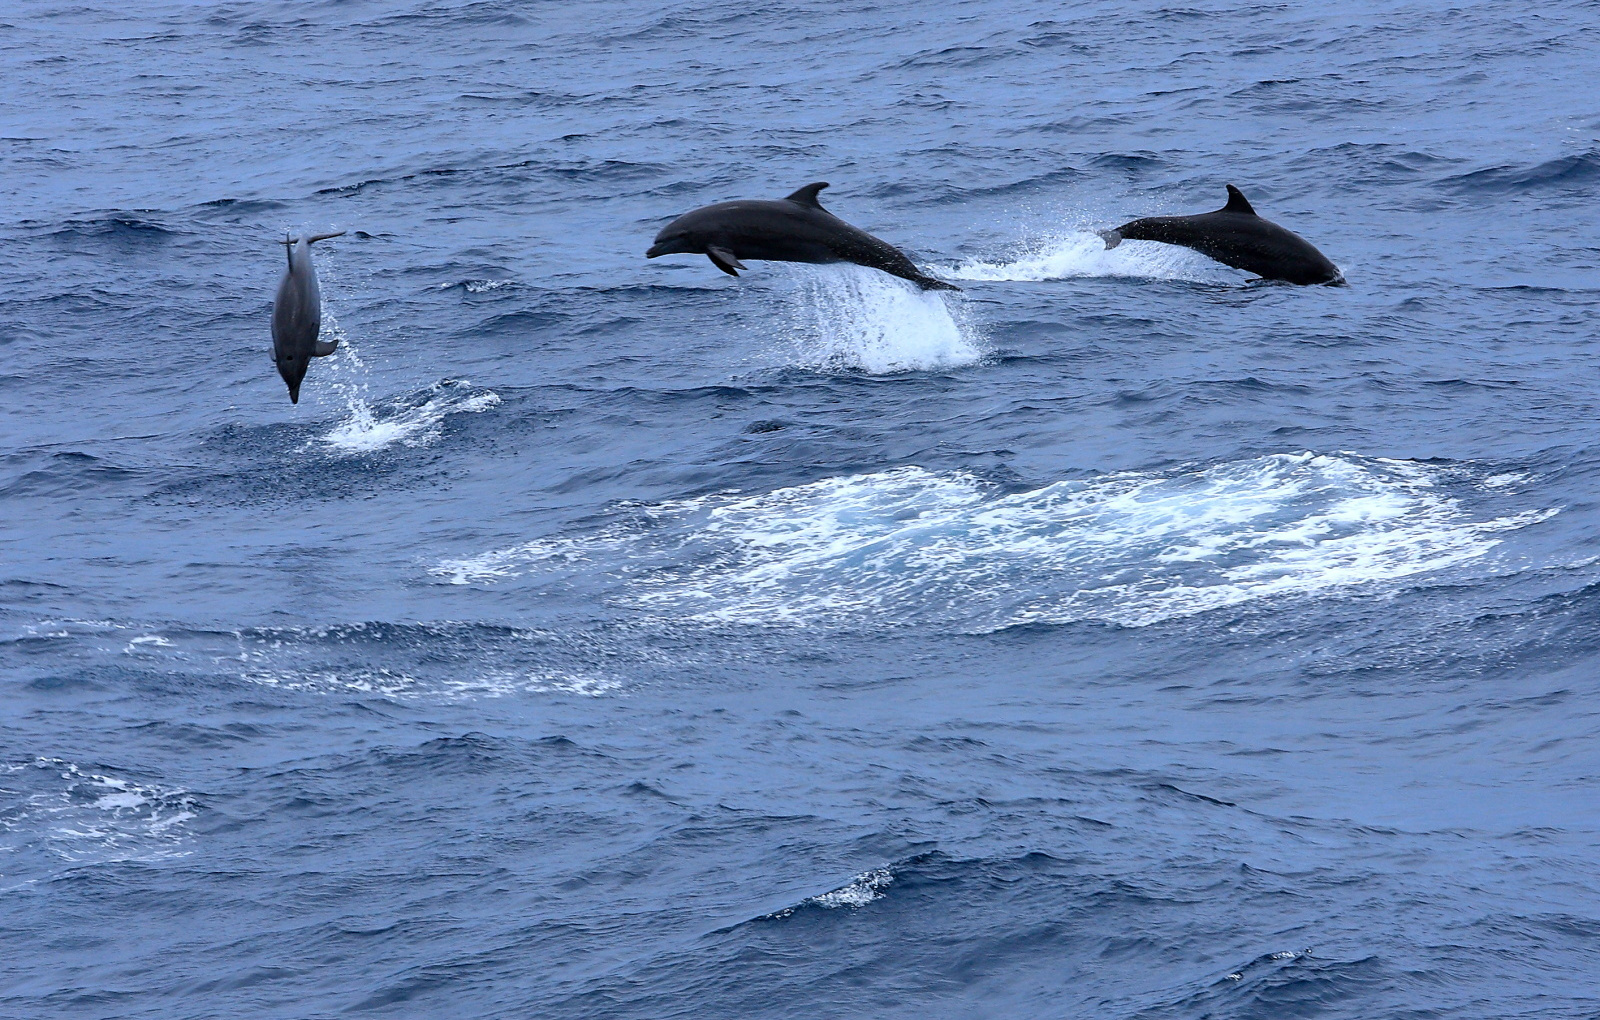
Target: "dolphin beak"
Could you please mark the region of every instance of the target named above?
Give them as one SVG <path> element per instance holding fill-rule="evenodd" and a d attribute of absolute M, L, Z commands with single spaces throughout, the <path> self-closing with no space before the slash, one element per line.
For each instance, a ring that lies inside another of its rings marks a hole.
<path fill-rule="evenodd" d="M 292 404 L 297 404 L 299 395 L 300 385 L 297 381 L 296 383 L 289 383 L 289 393 Z"/>
<path fill-rule="evenodd" d="M 661 255 L 669 253 L 670 245 L 665 242 L 658 241 L 649 248 L 646 253 L 646 257 L 652 259 Z"/>

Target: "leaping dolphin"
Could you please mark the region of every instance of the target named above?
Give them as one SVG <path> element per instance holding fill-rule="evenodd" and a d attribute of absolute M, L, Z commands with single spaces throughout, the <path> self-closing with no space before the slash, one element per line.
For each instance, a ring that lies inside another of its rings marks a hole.
<path fill-rule="evenodd" d="M 1345 281 L 1337 267 L 1319 251 L 1300 236 L 1257 215 L 1239 189 L 1229 183 L 1226 187 L 1229 198 L 1225 206 L 1215 212 L 1186 216 L 1158 216 L 1134 220 L 1112 230 L 1100 232 L 1108 250 L 1117 247 L 1124 239 L 1157 241 L 1191 248 L 1219 262 L 1266 278 L 1298 284 L 1341 284 Z"/>
<path fill-rule="evenodd" d="M 320 341 L 321 307 L 320 287 L 310 251 L 311 243 L 343 235 L 341 231 L 284 240 L 288 265 L 277 292 L 272 321 L 275 363 L 288 388 L 292 403 L 297 403 L 300 388 L 311 358 L 331 355 L 337 348 L 338 340 Z"/>
<path fill-rule="evenodd" d="M 648 258 L 677 253 L 704 254 L 723 272 L 737 277 L 745 259 L 822 264 L 848 262 L 873 268 L 910 281 L 925 290 L 961 290 L 955 286 L 922 274 L 906 255 L 891 245 L 843 221 L 821 207 L 816 194 L 830 185 L 819 181 L 803 187 L 781 200 L 742 200 L 709 205 L 684 214 L 663 228 L 646 254 Z"/>

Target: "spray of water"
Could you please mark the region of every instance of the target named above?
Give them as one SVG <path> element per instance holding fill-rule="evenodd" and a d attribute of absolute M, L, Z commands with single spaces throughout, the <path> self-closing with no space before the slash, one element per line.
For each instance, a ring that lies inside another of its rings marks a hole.
<path fill-rule="evenodd" d="M 984 352 L 957 296 L 919 290 L 914 285 L 871 269 L 852 265 L 798 266 L 786 267 L 794 284 L 787 296 L 787 328 L 783 330 L 789 343 L 791 364 L 831 371 L 844 370 L 880 374 L 959 367 L 979 362 Z"/>
<path fill-rule="evenodd" d="M 1123 277 L 1215 283 L 1237 283 L 1240 275 L 1186 248 L 1149 241 L 1126 241 L 1114 249 L 1106 249 L 1103 239 L 1089 230 L 1077 230 L 1047 236 L 1025 243 L 1013 259 L 1000 261 L 973 260 L 939 270 L 939 274 L 956 280 L 1029 282 L 1088 277 Z"/>
<path fill-rule="evenodd" d="M 420 392 L 376 402 L 370 399 L 367 367 L 355 344 L 333 314 L 324 309 L 322 338 L 339 340 L 338 350 L 325 360 L 326 387 L 344 403 L 347 414 L 334 428 L 316 441 L 324 449 L 342 457 L 375 452 L 397 444 L 412 447 L 428 445 L 440 436 L 444 418 L 451 413 L 478 413 L 499 405 L 502 399 L 493 391 L 474 388 L 468 380 L 440 380 Z"/>

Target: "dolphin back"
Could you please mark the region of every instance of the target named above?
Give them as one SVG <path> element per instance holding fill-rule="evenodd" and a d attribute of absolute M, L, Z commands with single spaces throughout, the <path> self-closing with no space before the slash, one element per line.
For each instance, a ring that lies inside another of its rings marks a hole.
<path fill-rule="evenodd" d="M 280 354 L 295 353 L 309 357 L 320 332 L 321 307 L 320 286 L 310 252 L 308 239 L 300 238 L 288 251 L 288 264 L 277 291 L 273 316 L 273 336 L 276 351 Z"/>
<path fill-rule="evenodd" d="M 1188 247 L 1222 263 L 1262 277 L 1304 285 L 1342 282 L 1342 276 L 1330 260 L 1302 237 L 1252 212 L 1246 213 L 1227 207 L 1216 212 L 1187 216 L 1161 216 L 1138 219 L 1101 233 L 1109 250 L 1125 240 L 1148 240 Z"/>
<path fill-rule="evenodd" d="M 822 264 L 849 262 L 873 268 L 912 282 L 925 290 L 957 290 L 961 289 L 923 274 L 907 256 L 892 245 L 836 217 L 820 205 L 817 193 L 829 185 L 816 181 L 779 200 L 736 200 L 702 207 L 678 217 L 661 230 L 646 257 L 677 253 L 706 254 L 722 272 L 736 276 L 746 260 Z"/>

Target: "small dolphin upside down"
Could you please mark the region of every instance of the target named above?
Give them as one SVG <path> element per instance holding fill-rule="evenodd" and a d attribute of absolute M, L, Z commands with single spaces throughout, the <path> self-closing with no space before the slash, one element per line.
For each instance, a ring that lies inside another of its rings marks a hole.
<path fill-rule="evenodd" d="M 704 254 L 724 273 L 737 277 L 744 259 L 822 264 L 848 262 L 873 268 L 909 281 L 926 290 L 961 290 L 955 286 L 922 274 L 906 255 L 887 243 L 839 219 L 821 207 L 816 194 L 829 186 L 827 182 L 808 184 L 781 200 L 742 200 L 709 205 L 684 214 L 663 228 L 646 254 L 648 258 L 677 253 Z"/>
<path fill-rule="evenodd" d="M 297 403 L 301 385 L 312 357 L 325 357 L 334 353 L 339 341 L 320 341 L 321 307 L 320 287 L 310 251 L 311 243 L 343 235 L 341 231 L 281 241 L 286 247 L 287 267 L 278 289 L 273 309 L 272 328 L 275 364 L 288 387 L 292 403 Z"/>
<path fill-rule="evenodd" d="M 1187 216 L 1161 216 L 1138 219 L 1101 233 L 1107 249 L 1115 248 L 1124 240 L 1149 240 L 1188 247 L 1222 263 L 1271 280 L 1282 280 L 1299 285 L 1344 283 L 1340 270 L 1304 238 L 1258 215 L 1240 190 L 1230 184 L 1226 186 L 1229 199 L 1224 207 L 1214 212 Z"/>

